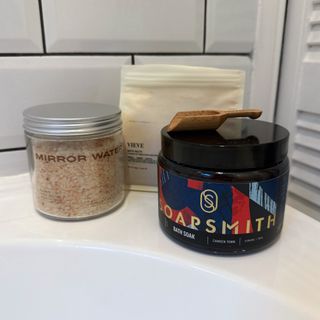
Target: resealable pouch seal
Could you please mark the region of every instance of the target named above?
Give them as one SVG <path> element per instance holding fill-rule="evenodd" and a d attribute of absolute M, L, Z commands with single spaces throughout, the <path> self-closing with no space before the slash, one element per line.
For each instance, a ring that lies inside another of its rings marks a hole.
<path fill-rule="evenodd" d="M 174 115 L 180 111 L 220 109 L 237 109 L 242 108 L 243 104 L 245 76 L 245 71 L 238 70 L 172 65 L 135 65 L 133 66 L 123 66 L 122 71 L 120 106 L 122 112 L 123 128 L 127 151 L 127 184 L 130 189 L 141 190 L 157 190 L 157 157 L 161 148 L 160 144 L 159 133 L 162 127 L 167 124 Z"/>

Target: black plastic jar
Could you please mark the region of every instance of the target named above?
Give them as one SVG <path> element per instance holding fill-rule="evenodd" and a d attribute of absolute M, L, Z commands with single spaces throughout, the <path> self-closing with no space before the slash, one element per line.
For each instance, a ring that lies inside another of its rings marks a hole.
<path fill-rule="evenodd" d="M 199 131 L 167 132 L 167 126 L 161 130 L 162 148 L 158 160 L 159 213 L 160 223 L 163 230 L 167 235 L 181 244 L 193 249 L 214 254 L 225 254 L 234 255 L 252 252 L 265 248 L 274 242 L 280 234 L 282 228 L 286 198 L 289 168 L 287 153 L 289 133 L 286 129 L 278 125 L 262 121 L 243 119 L 229 119 L 216 131 Z"/>

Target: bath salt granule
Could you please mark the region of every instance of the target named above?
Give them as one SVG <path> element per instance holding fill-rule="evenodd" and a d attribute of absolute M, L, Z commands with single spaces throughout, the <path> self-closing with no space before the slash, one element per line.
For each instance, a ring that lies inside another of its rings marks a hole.
<path fill-rule="evenodd" d="M 98 104 L 66 103 L 68 104 L 54 104 L 38 106 L 27 109 L 24 113 L 24 123 L 35 207 L 42 214 L 53 218 L 75 220 L 99 216 L 109 211 L 119 204 L 124 199 L 124 169 L 123 162 L 124 158 L 123 141 L 121 126 L 120 113 L 118 109 Z"/>

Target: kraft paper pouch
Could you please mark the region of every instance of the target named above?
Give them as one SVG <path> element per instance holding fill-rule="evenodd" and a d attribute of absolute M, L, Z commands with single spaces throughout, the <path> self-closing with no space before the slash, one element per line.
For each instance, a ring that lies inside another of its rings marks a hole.
<path fill-rule="evenodd" d="M 223 69 L 174 65 L 135 65 L 133 66 L 123 66 L 122 71 L 120 106 L 122 112 L 123 128 L 127 151 L 127 183 L 130 189 L 141 190 L 157 190 L 157 157 L 161 148 L 160 141 L 160 130 L 169 123 L 172 117 L 179 111 L 238 108 L 242 108 L 244 92 L 245 73 L 240 70 Z"/>

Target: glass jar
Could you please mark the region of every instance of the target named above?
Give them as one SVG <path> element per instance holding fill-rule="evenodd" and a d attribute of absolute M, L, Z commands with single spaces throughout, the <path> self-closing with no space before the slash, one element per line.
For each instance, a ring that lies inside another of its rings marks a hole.
<path fill-rule="evenodd" d="M 282 228 L 285 207 L 289 167 L 287 153 L 289 132 L 284 128 L 275 124 L 261 121 L 245 119 L 228 119 L 225 124 L 216 131 L 167 132 L 167 127 L 163 128 L 161 133 L 162 143 L 162 150 L 158 158 L 159 216 L 161 227 L 166 234 L 177 242 L 190 248 L 208 253 L 233 255 L 252 252 L 263 249 L 273 243 L 279 236 Z"/>
<path fill-rule="evenodd" d="M 35 209 L 45 216 L 58 219 L 69 220 L 77 220 L 91 218 L 105 214 L 121 203 L 124 198 L 124 145 L 121 127 L 120 109 L 97 103 L 56 103 L 30 107 L 24 111 L 24 125 Z"/>

